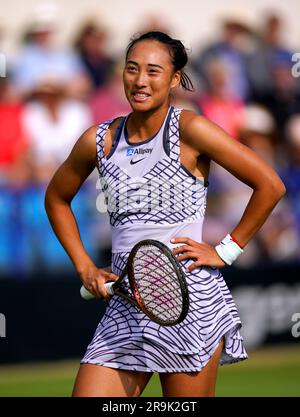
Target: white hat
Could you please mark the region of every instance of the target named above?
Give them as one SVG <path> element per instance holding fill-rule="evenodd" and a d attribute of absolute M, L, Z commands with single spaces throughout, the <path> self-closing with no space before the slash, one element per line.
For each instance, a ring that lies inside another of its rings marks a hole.
<path fill-rule="evenodd" d="M 58 72 L 48 72 L 44 73 L 41 73 L 32 87 L 32 92 L 35 93 L 39 93 L 54 94 L 61 93 L 65 90 L 68 79 L 62 74 Z"/>
<path fill-rule="evenodd" d="M 295 145 L 298 147 L 300 146 L 300 114 L 294 114 L 288 121 L 286 127 L 287 139 L 290 144 Z"/>
<path fill-rule="evenodd" d="M 254 16 L 244 9 L 240 9 L 237 8 L 227 11 L 221 15 L 221 19 L 224 24 L 235 24 L 249 31 L 253 31 L 255 28 L 256 23 L 255 22 Z"/>
<path fill-rule="evenodd" d="M 37 5 L 36 6 L 31 13 L 31 17 L 29 23 L 29 30 L 31 33 L 35 33 L 53 31 L 57 27 L 58 11 L 58 5 L 55 3 L 42 3 Z"/>
<path fill-rule="evenodd" d="M 263 106 L 252 104 L 254 105 L 249 105 L 245 107 L 244 114 L 245 114 L 244 119 L 244 123 L 243 127 L 244 129 L 253 131 L 264 134 L 271 134 L 275 126 L 274 120 L 271 114 Z"/>

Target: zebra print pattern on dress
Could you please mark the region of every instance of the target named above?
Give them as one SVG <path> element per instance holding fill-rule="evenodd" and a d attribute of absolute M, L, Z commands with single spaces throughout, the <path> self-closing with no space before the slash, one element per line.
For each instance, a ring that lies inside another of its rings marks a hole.
<path fill-rule="evenodd" d="M 193 273 L 187 273 L 186 277 L 191 301 L 191 308 L 185 320 L 180 324 L 170 327 L 163 327 L 153 322 L 134 306 L 117 295 L 113 296 L 109 302 L 104 315 L 97 328 L 93 339 L 89 346 L 81 363 L 91 363 L 115 368 L 151 372 L 167 372 L 200 371 L 207 363 L 216 349 L 221 338 L 225 336 L 225 343 L 220 364 L 226 364 L 246 359 L 247 357 L 239 330 L 241 326 L 236 307 L 224 280 L 219 271 L 201 267 Z M 113 272 L 120 275 L 125 265 L 129 253 L 113 254 Z M 188 265 L 189 261 L 182 261 L 182 267 Z M 124 279 L 129 292 L 130 291 L 128 281 Z"/>
<path fill-rule="evenodd" d="M 224 364 L 246 359 L 247 355 L 240 332 L 241 323 L 234 301 L 224 280 L 218 269 L 207 267 L 199 267 L 191 272 L 185 272 L 190 298 L 190 309 L 184 321 L 174 326 L 168 327 L 160 326 L 152 321 L 133 305 L 115 294 L 109 301 L 104 315 L 98 325 L 92 340 L 81 363 L 91 363 L 115 368 L 151 372 L 181 372 L 200 371 L 208 362 L 223 336 L 225 341 L 220 363 Z M 168 140 L 166 146 L 170 150 L 145 175 L 146 183 L 157 176 L 161 176 L 164 180 L 179 184 L 192 178 L 194 187 L 190 199 L 186 199 L 184 209 L 168 213 L 159 204 L 149 211 L 145 206 L 142 211 L 133 206 L 128 210 L 121 211 L 119 205 L 122 196 L 122 182 L 116 200 L 116 211 L 110 213 L 111 225 L 116 226 L 137 223 L 143 224 L 148 223 L 156 224 L 169 223 L 177 223 L 199 219 L 204 217 L 206 201 L 206 185 L 189 174 L 180 163 L 179 146 L 179 109 L 173 109 L 170 120 Z M 99 126 L 97 137 L 97 146 L 100 175 L 107 177 L 105 193 L 108 198 L 119 183 L 122 170 L 105 158 L 103 148 L 104 136 L 110 121 Z M 128 252 L 112 253 L 112 271 L 120 276 L 128 257 Z M 177 203 L 178 194 L 174 193 L 169 197 L 174 207 Z M 151 196 L 152 200 L 158 199 L 162 191 L 158 189 Z M 192 261 L 187 260 L 182 262 L 183 271 Z M 124 280 L 129 291 L 128 281 Z"/>

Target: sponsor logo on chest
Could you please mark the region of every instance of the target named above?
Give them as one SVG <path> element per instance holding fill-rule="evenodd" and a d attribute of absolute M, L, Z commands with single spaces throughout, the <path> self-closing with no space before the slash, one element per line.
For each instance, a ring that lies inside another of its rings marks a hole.
<path fill-rule="evenodd" d="M 130 160 L 130 164 L 133 165 L 143 160 L 149 155 L 152 153 L 153 148 L 143 148 L 145 149 L 140 148 L 134 149 L 136 148 L 128 148 L 126 152 L 126 156 L 130 156 L 133 158 Z"/>

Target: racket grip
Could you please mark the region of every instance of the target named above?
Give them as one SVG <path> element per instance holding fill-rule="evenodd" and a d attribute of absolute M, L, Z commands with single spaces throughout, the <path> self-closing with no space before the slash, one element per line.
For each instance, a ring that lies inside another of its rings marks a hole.
<path fill-rule="evenodd" d="M 88 291 L 83 285 L 80 290 L 81 297 L 86 300 L 91 300 L 89 299 L 95 298 L 93 294 Z"/>
<path fill-rule="evenodd" d="M 109 294 L 112 295 L 114 294 L 113 287 L 114 282 L 108 282 L 104 284 Z"/>
<path fill-rule="evenodd" d="M 87 290 L 83 285 L 80 290 L 81 297 L 86 300 L 89 300 L 95 298 L 93 294 Z M 108 282 L 104 284 L 109 294 L 112 295 L 114 294 L 113 288 L 112 287 L 114 282 Z"/>

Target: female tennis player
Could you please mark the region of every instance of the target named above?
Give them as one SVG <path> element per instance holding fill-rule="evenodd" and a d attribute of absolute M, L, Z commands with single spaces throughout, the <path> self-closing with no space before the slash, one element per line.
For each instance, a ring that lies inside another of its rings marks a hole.
<path fill-rule="evenodd" d="M 227 135 L 223 130 L 202 116 L 170 106 L 170 95 L 177 86 L 189 90 L 193 85 L 184 70 L 187 60 L 187 53 L 182 43 L 161 32 L 149 32 L 131 41 L 127 49 L 123 78 L 125 94 L 133 110 L 128 116 L 104 122 L 87 130 L 78 140 L 68 158 L 56 172 L 47 189 L 45 204 L 52 227 L 71 259 L 86 289 L 97 297 L 108 301 L 106 311 L 82 360 L 73 391 L 73 396 L 140 396 L 154 371 L 159 374 L 164 396 L 214 396 L 218 365 L 240 361 L 247 358 L 240 332 L 241 322 L 233 299 L 219 270 L 226 264 L 231 265 L 244 250 L 246 245 L 265 221 L 285 191 L 283 183 L 274 171 L 252 151 Z M 159 240 L 171 248 L 184 269 L 189 291 L 190 303 L 188 315 L 181 323 L 167 328 L 152 321 L 127 301 L 116 295 L 110 297 L 104 285 L 106 281 L 115 281 L 125 265 L 129 252 L 136 243 L 147 238 Z M 210 160 L 215 161 L 252 188 L 253 192 L 240 221 L 215 248 L 202 241 L 202 233 Z M 83 245 L 70 204 L 80 187 L 96 166 L 99 171 L 104 192 L 107 198 L 112 234 L 112 267 L 98 268 L 89 257 Z"/>

